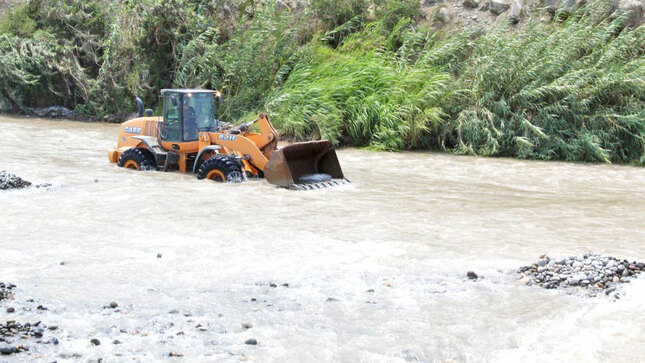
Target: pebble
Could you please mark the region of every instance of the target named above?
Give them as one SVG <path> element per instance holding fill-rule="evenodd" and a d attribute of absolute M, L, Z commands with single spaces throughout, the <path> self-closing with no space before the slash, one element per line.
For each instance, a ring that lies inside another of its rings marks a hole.
<path fill-rule="evenodd" d="M 2 347 L 4 348 L 0 348 L 0 354 L 4 355 L 8 355 L 19 352 L 18 351 L 18 349 L 14 347 Z"/>
<path fill-rule="evenodd" d="M 15 312 L 15 308 L 11 307 L 8 307 L 6 310 L 7 313 L 11 313 Z"/>
<path fill-rule="evenodd" d="M 474 280 L 478 279 L 479 276 L 474 272 L 472 271 L 468 271 L 467 274 L 466 273 L 468 279 Z"/>
<path fill-rule="evenodd" d="M 100 345 L 101 343 L 99 339 L 94 338 L 90 340 L 91 344 L 95 345 L 96 346 Z"/>
<path fill-rule="evenodd" d="M 576 278 L 571 278 L 568 280 L 568 284 L 572 286 L 577 286 L 580 282 L 580 280 Z"/>
<path fill-rule="evenodd" d="M 246 346 L 247 345 L 257 345 L 257 343 L 256 339 L 252 338 L 245 341 Z"/>
<path fill-rule="evenodd" d="M 243 329 L 246 330 L 253 328 L 251 327 L 253 326 L 249 323 L 243 323 L 242 326 Z"/>
<path fill-rule="evenodd" d="M 111 303 L 110 301 L 110 305 L 109 303 L 110 308 L 114 309 L 114 308 L 118 307 L 118 303 L 116 301 L 112 301 Z"/>
<path fill-rule="evenodd" d="M 170 352 L 169 355 L 169 357 L 183 357 L 183 354 L 178 352 Z"/>
<path fill-rule="evenodd" d="M 161 253 L 157 253 L 157 258 L 162 258 L 162 254 Z"/>
<path fill-rule="evenodd" d="M 114 340 L 113 343 L 114 345 L 118 345 L 122 343 L 118 340 Z"/>

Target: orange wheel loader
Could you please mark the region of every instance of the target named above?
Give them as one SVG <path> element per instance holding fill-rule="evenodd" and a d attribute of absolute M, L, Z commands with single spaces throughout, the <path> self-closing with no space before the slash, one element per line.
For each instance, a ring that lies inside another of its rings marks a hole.
<path fill-rule="evenodd" d="M 350 182 L 344 176 L 332 144 L 327 140 L 296 143 L 278 149 L 278 134 L 266 115 L 262 114 L 255 120 L 235 127 L 215 118 L 216 99 L 222 100 L 219 92 L 199 89 L 162 89 L 163 106 L 163 117 L 152 116 L 152 110 L 144 110 L 143 103 L 138 97 L 138 117 L 121 124 L 116 148 L 108 151 L 109 160 L 121 167 L 139 170 L 176 170 L 195 173 L 198 179 L 208 179 L 220 182 L 237 183 L 252 177 L 264 178 L 270 183 L 278 186 L 297 190 L 316 189 Z M 250 132 L 250 127 L 256 123 L 260 132 Z"/>

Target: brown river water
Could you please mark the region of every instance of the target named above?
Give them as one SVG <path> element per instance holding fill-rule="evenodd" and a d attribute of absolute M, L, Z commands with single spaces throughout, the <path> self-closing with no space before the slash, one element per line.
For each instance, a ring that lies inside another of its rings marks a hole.
<path fill-rule="evenodd" d="M 0 167 L 35 183 L 53 183 L 51 189 L 0 191 L 0 281 L 17 283 L 16 299 L 34 298 L 50 311 L 17 311 L 10 318 L 58 325 L 59 345 L 31 345 L 31 351 L 0 360 L 89 361 L 102 357 L 108 361 L 157 361 L 165 358 L 187 361 L 368 362 L 420 361 L 424 362 L 641 361 L 645 360 L 645 277 L 624 285 L 620 300 L 519 285 L 514 269 L 535 261 L 540 255 L 567 256 L 593 251 L 633 260 L 645 260 L 645 169 L 627 166 L 544 162 L 420 152 L 387 153 L 350 149 L 338 150 L 339 161 L 353 184 L 319 191 L 293 191 L 278 189 L 259 179 L 236 185 L 199 181 L 191 174 L 128 171 L 108 162 L 107 150 L 116 144 L 118 125 L 18 118 L 0 115 Z M 484 278 L 470 282 L 465 275 L 471 269 Z M 102 309 L 109 301 L 118 301 L 119 311 Z M 168 352 L 181 352 L 184 358 L 168 358 Z M 2 302 L 0 321 L 9 319 Z M 89 344 L 91 337 L 102 340 L 100 347 Z M 258 345 L 243 344 L 254 337 Z"/>

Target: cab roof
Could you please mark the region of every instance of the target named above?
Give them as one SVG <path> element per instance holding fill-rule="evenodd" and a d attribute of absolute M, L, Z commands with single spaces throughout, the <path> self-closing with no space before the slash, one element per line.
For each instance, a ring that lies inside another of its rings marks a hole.
<path fill-rule="evenodd" d="M 205 89 L 162 89 L 160 93 L 163 95 L 167 93 L 179 93 L 183 94 L 192 93 L 209 93 L 213 94 L 217 91 Z"/>

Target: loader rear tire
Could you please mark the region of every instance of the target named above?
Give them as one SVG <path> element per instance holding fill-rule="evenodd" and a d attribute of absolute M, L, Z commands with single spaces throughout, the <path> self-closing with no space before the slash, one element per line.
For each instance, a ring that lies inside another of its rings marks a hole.
<path fill-rule="evenodd" d="M 233 158 L 227 155 L 215 155 L 201 164 L 198 171 L 197 176 L 198 179 L 208 179 L 220 182 L 233 183 L 239 183 L 244 180 L 242 168 L 240 164 Z"/>
<path fill-rule="evenodd" d="M 126 168 L 142 171 L 156 170 L 156 164 L 149 151 L 144 149 L 138 148 L 132 148 L 125 151 L 120 157 L 118 161 L 118 166 Z"/>

